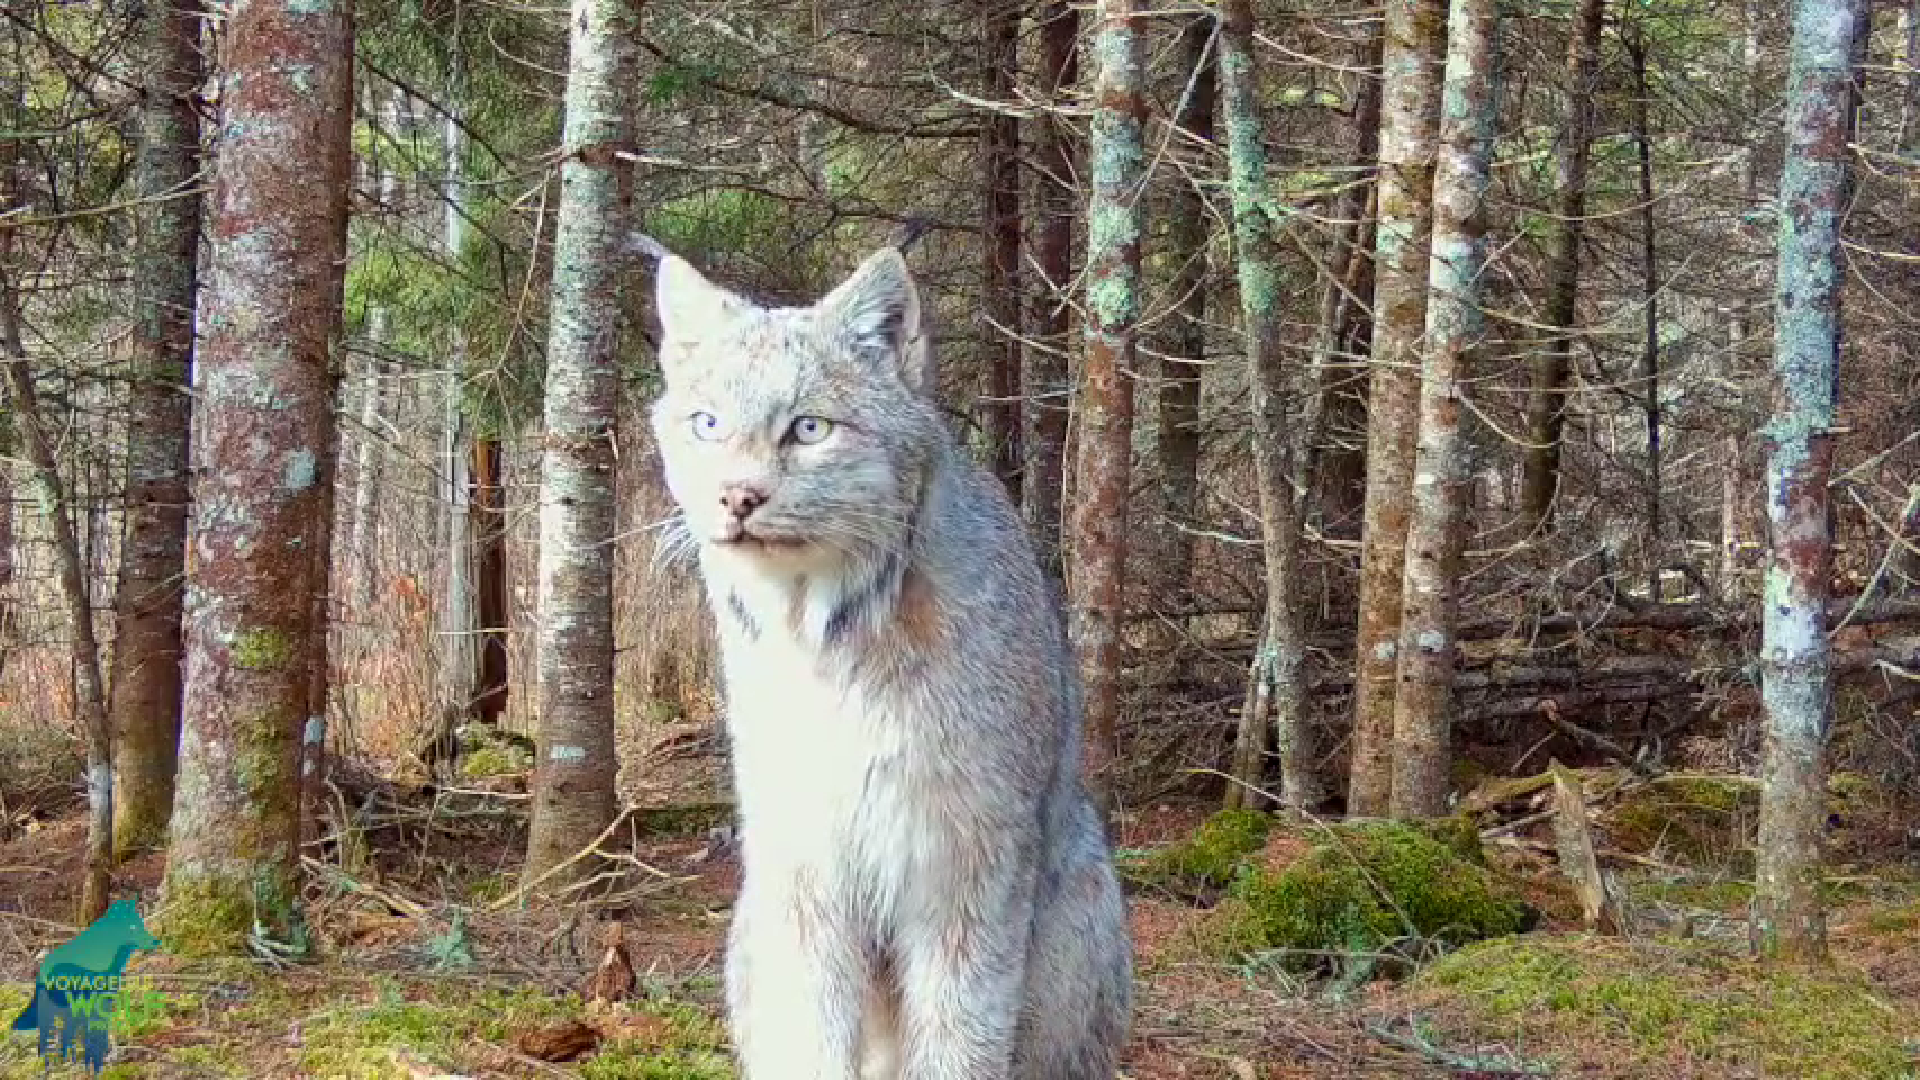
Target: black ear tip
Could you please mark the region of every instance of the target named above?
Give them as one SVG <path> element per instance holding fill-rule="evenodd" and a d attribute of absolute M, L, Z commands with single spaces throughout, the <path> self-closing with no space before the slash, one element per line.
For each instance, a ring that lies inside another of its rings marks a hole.
<path fill-rule="evenodd" d="M 889 246 L 904 254 L 932 228 L 932 221 L 922 214 L 912 213 L 903 218 L 890 239 Z"/>

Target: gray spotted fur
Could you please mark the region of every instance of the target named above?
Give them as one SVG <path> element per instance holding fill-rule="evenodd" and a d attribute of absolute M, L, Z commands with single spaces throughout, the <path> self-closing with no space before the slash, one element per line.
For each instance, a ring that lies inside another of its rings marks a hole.
<path fill-rule="evenodd" d="M 916 290 L 899 251 L 888 247 L 868 258 L 847 281 L 809 308 L 766 309 L 708 283 L 687 262 L 662 251 L 657 284 L 665 388 L 652 413 L 669 487 L 680 509 L 681 540 L 697 556 L 721 640 L 744 873 L 727 946 L 727 994 L 731 1035 L 746 1080 L 1111 1080 L 1131 1020 L 1131 962 L 1124 905 L 1103 829 L 1081 780 L 1079 683 L 1055 599 L 1005 491 L 953 439 L 931 398 L 932 362 Z M 753 483 L 768 493 L 747 528 L 778 546 L 746 549 L 722 541 L 728 518 L 719 494 L 726 483 Z M 785 436 L 799 415 L 835 421 L 824 440 L 796 443 Z M 697 412 L 713 416 L 703 437 L 693 426 Z"/>

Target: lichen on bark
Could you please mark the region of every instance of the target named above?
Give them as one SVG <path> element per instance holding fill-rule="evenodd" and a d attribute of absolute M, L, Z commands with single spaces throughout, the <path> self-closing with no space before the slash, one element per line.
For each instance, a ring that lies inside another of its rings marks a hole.
<path fill-rule="evenodd" d="M 1144 107 L 1139 17 L 1131 0 L 1102 0 L 1096 7 L 1093 45 L 1095 106 L 1089 134 L 1091 185 L 1088 213 L 1086 350 L 1072 526 L 1075 563 L 1070 579 L 1074 640 L 1084 681 L 1089 781 L 1103 805 L 1110 810 L 1122 647 L 1119 630 L 1124 614 L 1125 530 L 1129 501 L 1134 401 L 1131 377 L 1136 353 L 1141 280 L 1140 201 Z"/>
<path fill-rule="evenodd" d="M 1392 783 L 1391 746 L 1405 548 L 1419 402 L 1418 343 L 1424 331 L 1432 206 L 1430 199 L 1438 121 L 1445 10 L 1442 0 L 1395 0 L 1386 7 L 1383 55 L 1384 74 L 1376 244 L 1375 328 L 1370 359 L 1366 489 L 1363 519 L 1353 742 L 1348 811 L 1373 817 L 1387 812 Z"/>
<path fill-rule="evenodd" d="M 236 7 L 227 30 L 222 96 L 223 127 L 209 210 L 211 249 L 199 367 L 202 373 L 185 610 L 184 709 L 170 851 L 164 884 L 170 941 L 196 952 L 241 952 L 253 932 L 292 944 L 304 938 L 298 904 L 301 739 L 317 691 L 309 658 L 324 650 L 324 627 L 316 600 L 328 587 L 316 554 L 330 525 L 329 456 L 333 440 L 333 356 L 341 315 L 350 142 L 352 66 L 350 3 L 252 2 Z"/>
<path fill-rule="evenodd" d="M 1440 157 L 1433 187 L 1433 223 L 1416 448 L 1402 587 L 1402 615 L 1394 706 L 1392 789 L 1388 809 L 1395 818 L 1436 817 L 1445 814 L 1449 775 L 1449 750 L 1461 563 L 1466 536 L 1465 495 L 1469 478 L 1461 426 L 1461 396 L 1486 324 L 1481 304 L 1487 193 L 1495 129 L 1498 22 L 1497 0 L 1452 0 L 1440 132 Z"/>
<path fill-rule="evenodd" d="M 572 11 L 560 206 L 555 238 L 544 419 L 546 432 L 540 482 L 537 667 L 540 692 L 538 750 L 524 881 L 551 889 L 581 880 L 600 869 L 597 858 L 574 859 L 614 819 L 616 766 L 613 727 L 612 551 L 614 535 L 613 442 L 619 385 L 616 372 L 626 231 L 632 194 L 632 165 L 620 155 L 631 150 L 637 59 L 637 4 L 626 0 L 574 0 Z"/>
<path fill-rule="evenodd" d="M 1830 651 L 1824 619 L 1833 559 L 1828 490 L 1832 467 L 1834 418 L 1841 342 L 1842 220 L 1852 189 L 1850 143 L 1856 93 L 1854 81 L 1871 23 L 1865 5 L 1856 0 L 1796 0 L 1787 95 L 1786 150 L 1780 186 L 1777 259 L 1773 415 L 1763 434 L 1767 445 L 1767 513 L 1771 540 L 1764 601 L 1760 664 L 1766 733 L 1753 927 L 1764 952 L 1815 958 L 1825 952 L 1824 914 L 1818 885 L 1825 819 L 1825 749 L 1832 708 Z"/>
<path fill-rule="evenodd" d="M 1306 713 L 1305 640 L 1296 597 L 1295 567 L 1300 541 L 1300 509 L 1291 487 L 1296 457 L 1304 451 L 1299 428 L 1298 381 L 1287 368 L 1276 222 L 1268 207 L 1252 3 L 1248 0 L 1228 0 L 1222 5 L 1221 62 L 1222 105 L 1228 138 L 1229 185 L 1241 307 L 1246 339 L 1253 451 L 1263 542 L 1266 592 L 1262 642 L 1250 673 L 1247 715 L 1243 716 L 1235 754 L 1236 780 L 1257 788 L 1266 709 L 1273 713 L 1273 740 L 1281 760 L 1281 798 L 1286 804 L 1309 809 L 1321 796 L 1312 768 L 1314 755 Z"/>

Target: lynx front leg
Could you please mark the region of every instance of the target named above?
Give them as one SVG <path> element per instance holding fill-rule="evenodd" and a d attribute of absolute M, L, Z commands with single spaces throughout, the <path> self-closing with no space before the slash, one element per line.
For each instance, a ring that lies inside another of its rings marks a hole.
<path fill-rule="evenodd" d="M 743 895 L 728 935 L 727 992 L 731 1035 L 743 1080 L 856 1080 L 864 974 L 862 955 L 850 933 L 823 916 L 816 905 L 789 895 L 750 899 Z"/>
<path fill-rule="evenodd" d="M 999 904 L 969 903 L 956 896 L 941 904 L 902 943 L 902 993 L 907 1052 L 905 1075 L 916 1080 L 1004 1080 L 1009 1076 L 1024 992 L 1032 904 L 1030 884 L 1012 890 L 1018 898 Z"/>

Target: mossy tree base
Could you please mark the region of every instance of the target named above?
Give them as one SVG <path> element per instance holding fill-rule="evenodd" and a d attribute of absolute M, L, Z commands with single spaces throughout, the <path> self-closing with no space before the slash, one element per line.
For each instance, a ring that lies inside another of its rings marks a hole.
<path fill-rule="evenodd" d="M 260 880 L 222 876 L 192 876 L 170 873 L 165 884 L 165 910 L 154 922 L 154 929 L 168 952 L 191 958 L 247 954 L 248 940 L 257 924 L 283 942 L 296 943 L 303 938 L 304 923 L 297 906 L 294 882 L 279 880 Z"/>

